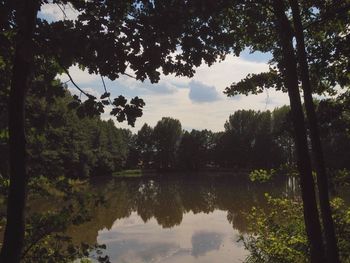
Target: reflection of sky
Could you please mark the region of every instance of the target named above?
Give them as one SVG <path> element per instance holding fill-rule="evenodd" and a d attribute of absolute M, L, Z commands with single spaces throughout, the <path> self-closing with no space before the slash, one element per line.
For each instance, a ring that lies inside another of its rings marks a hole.
<path fill-rule="evenodd" d="M 223 234 L 214 232 L 209 232 L 201 231 L 203 232 L 198 232 L 192 235 L 192 255 L 196 257 L 204 255 L 208 252 L 214 250 L 219 250 L 221 245 L 223 241 Z"/>
<path fill-rule="evenodd" d="M 242 262 L 247 253 L 241 244 L 232 241 L 237 239 L 238 231 L 234 230 L 226 218 L 227 212 L 216 210 L 211 214 L 200 213 L 194 214 L 191 212 L 184 214 L 181 224 L 172 228 L 162 228 L 154 218 L 145 223 L 142 220 L 135 212 L 131 214 L 129 218 L 116 220 L 110 230 L 104 229 L 99 231 L 98 242 L 103 243 L 107 245 L 107 253 L 110 257 L 112 263 L 127 262 L 137 263 L 154 262 L 174 263 L 185 262 Z"/>

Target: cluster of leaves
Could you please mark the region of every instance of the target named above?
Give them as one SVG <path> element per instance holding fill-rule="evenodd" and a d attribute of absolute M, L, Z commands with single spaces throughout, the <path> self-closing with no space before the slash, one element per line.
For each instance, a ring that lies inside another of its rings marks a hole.
<path fill-rule="evenodd" d="M 64 209 L 59 212 L 54 212 L 50 211 L 42 214 L 37 214 L 31 215 L 26 224 L 26 234 L 24 252 L 22 256 L 23 258 L 23 262 L 29 263 L 36 262 L 42 263 L 47 262 L 65 262 L 69 263 L 75 260 L 85 258 L 89 258 L 92 251 L 100 256 L 97 258 L 99 262 L 109 262 L 108 257 L 103 254 L 104 245 L 91 245 L 86 243 L 82 243 L 79 245 L 73 244 L 71 237 L 64 234 L 68 226 L 75 225 L 86 222 L 80 218 L 72 217 L 70 209 Z"/>
<path fill-rule="evenodd" d="M 83 101 L 76 95 L 73 95 L 72 100 L 69 104 L 70 109 L 76 109 L 77 114 L 80 118 L 89 117 L 95 117 L 105 112 L 105 106 L 110 105 L 114 108 L 110 111 L 110 115 L 115 116 L 118 122 L 124 122 L 126 119 L 129 125 L 134 126 L 136 119 L 142 116 L 142 110 L 145 105 L 144 101 L 138 97 L 131 98 L 130 103 L 127 103 L 127 99 L 121 95 L 116 98 L 112 101 L 110 101 L 110 93 L 106 92 L 107 93 L 102 94 L 99 101 L 96 97 L 91 95 L 87 94 L 87 99 Z"/>
<path fill-rule="evenodd" d="M 257 170 L 252 170 L 249 175 L 250 180 L 253 182 L 260 182 L 262 183 L 270 181 L 275 174 L 276 171 L 273 169 L 268 170 L 264 169 L 255 169 Z"/>
<path fill-rule="evenodd" d="M 200 130 L 185 131 L 182 136 L 178 151 L 178 157 L 177 159 L 181 168 L 189 170 L 197 170 L 206 166 L 214 165 L 215 154 L 216 154 L 215 148 L 218 141 L 218 134 L 206 129 L 199 131 Z"/>
<path fill-rule="evenodd" d="M 267 211 L 259 208 L 254 207 L 247 217 L 249 224 L 249 234 L 240 236 L 245 246 L 250 253 L 245 262 L 249 263 L 258 262 L 286 263 L 303 262 L 309 262 L 309 249 L 305 231 L 305 227 L 303 219 L 303 212 L 302 205 L 299 201 L 277 198 L 273 198 L 266 194 L 266 196 L 269 207 Z M 349 252 L 350 250 L 350 209 L 341 198 L 334 198 L 331 203 L 333 211 L 333 215 L 341 258 L 342 262 L 349 262 L 350 258 Z"/>
<path fill-rule="evenodd" d="M 338 242 L 340 255 L 343 260 L 341 261 L 344 262 L 350 262 L 350 208 L 348 204 L 346 204 L 344 200 L 340 198 L 336 198 L 334 199 L 333 199 L 331 204 L 332 206 L 334 223 L 336 227 L 336 231 L 338 238 Z"/>
<path fill-rule="evenodd" d="M 332 175 L 333 183 L 337 186 L 346 186 L 346 187 L 350 186 L 350 172 L 349 170 L 344 168 L 345 169 L 334 170 L 336 171 L 331 171 L 330 174 Z"/>
<path fill-rule="evenodd" d="M 182 130 L 180 121 L 169 117 L 164 117 L 159 121 L 158 121 L 154 129 L 145 123 L 138 133 L 138 134 L 134 136 L 134 145 L 130 152 L 131 154 L 132 163 L 136 166 L 140 164 L 144 167 L 148 167 L 152 166 L 156 168 L 167 169 L 171 169 L 175 167 L 178 147 L 182 136 Z"/>
<path fill-rule="evenodd" d="M 349 93 L 347 92 L 335 99 L 328 99 L 320 101 L 317 108 L 317 113 L 319 117 L 320 129 L 322 142 L 325 154 L 325 158 L 328 167 L 340 169 L 345 168 L 349 169 L 349 161 L 348 157 L 350 153 L 350 112 Z"/>
<path fill-rule="evenodd" d="M 121 96 L 112 103 L 108 91 L 98 99 L 88 94 L 81 94 L 82 96 L 71 95 L 66 86 L 56 78 L 57 74 L 65 72 L 54 56 L 36 56 L 34 60 L 34 68 L 30 87 L 26 100 L 26 129 L 28 160 L 28 170 L 31 175 L 43 175 L 51 177 L 56 177 L 64 174 L 69 177 L 87 177 L 91 175 L 110 175 L 114 170 L 119 170 L 125 165 L 128 151 L 128 144 L 131 134 L 128 130 L 117 129 L 112 121 L 102 121 L 99 116 L 104 111 L 104 107 L 110 103 L 114 108 L 114 114 L 119 121 L 127 120 L 130 125 L 134 125 L 136 118 L 141 116 L 144 103 L 139 97 L 134 98 L 129 102 Z M 0 46 L 3 51 L 0 55 L 1 66 L 0 71 L 0 105 L 1 109 L 0 114 L 0 174 L 5 177 L 9 177 L 8 161 L 8 113 L 10 82 L 13 52 L 13 41 L 11 25 L 8 31 L 1 31 L 0 35 L 4 40 Z"/>
<path fill-rule="evenodd" d="M 65 175 L 69 177 L 86 177 L 100 175 L 109 175 L 114 171 L 122 169 L 126 164 L 127 157 L 129 149 L 129 142 L 131 135 L 131 131 L 116 128 L 112 120 L 107 121 L 103 121 L 97 116 L 81 116 L 78 109 L 69 106 L 74 100 L 67 89 L 61 86 L 60 81 L 55 81 L 50 84 L 45 84 L 41 81 L 37 81 L 33 94 L 27 97 L 27 111 L 26 118 L 27 134 L 28 170 L 31 175 L 44 175 L 50 177 L 56 177 L 61 175 Z M 0 174 L 8 177 L 8 136 L 0 137 L 0 152 L 3 153 L 0 163 Z M 0 133 L 7 134 L 7 127 L 5 119 L 0 117 L 0 121 L 4 127 L 0 129 Z"/>
<path fill-rule="evenodd" d="M 72 238 L 66 234 L 68 227 L 82 224 L 90 220 L 91 217 L 89 207 L 91 202 L 95 202 L 93 207 L 103 204 L 101 197 L 92 195 L 86 192 L 86 183 L 66 178 L 62 176 L 56 179 L 51 179 L 41 176 L 31 178 L 29 184 L 29 198 L 34 204 L 36 199 L 54 200 L 63 204 L 59 207 L 55 206 L 48 210 L 42 211 L 30 212 L 27 217 L 25 233 L 24 248 L 21 256 L 23 262 L 30 263 L 36 262 L 40 263 L 49 262 L 72 262 L 77 259 L 89 258 L 93 251 L 96 256 L 96 261 L 105 263 L 109 262 L 109 258 L 104 253 L 105 245 L 80 243 L 82 244 L 76 244 L 72 242 Z M 1 180 L 2 189 L 7 189 L 8 185 L 5 180 Z M 0 227 L 4 225 L 4 215 L 2 214 Z"/>
<path fill-rule="evenodd" d="M 222 151 L 221 160 L 231 166 L 253 168 L 270 168 L 277 167 L 283 163 L 293 161 L 293 145 L 289 117 L 289 107 L 284 106 L 273 111 L 265 111 L 240 110 L 229 116 L 228 120 L 225 124 L 225 131 L 221 139 L 218 149 Z"/>
<path fill-rule="evenodd" d="M 117 129 L 112 120 L 107 121 L 103 121 L 98 117 L 81 117 L 78 110 L 72 109 L 66 106 L 72 101 L 70 94 L 67 91 L 63 98 L 57 98 L 53 103 L 47 104 L 45 97 L 40 100 L 36 99 L 34 104 L 28 102 L 28 108 L 29 128 L 37 118 L 41 122 L 41 126 L 33 125 L 27 134 L 30 171 L 34 174 L 40 174 L 54 176 L 59 176 L 64 174 L 69 177 L 86 177 L 100 175 L 109 175 L 114 171 L 122 169 L 126 162 L 128 151 L 128 141 L 131 133 L 127 130 Z"/>
<path fill-rule="evenodd" d="M 8 178 L 6 178 L 0 174 L 0 232 L 1 230 L 1 226 L 4 225 L 5 219 L 6 211 L 4 210 L 6 202 L 6 198 L 3 197 L 6 196 L 9 187 L 9 183 L 10 183 Z"/>
<path fill-rule="evenodd" d="M 240 39 L 234 34 L 222 34 L 223 25 L 211 17 L 215 15 L 225 20 L 222 9 L 232 4 L 227 1 L 212 2 L 188 1 L 181 1 L 177 0 L 169 2 L 153 1 L 123 1 L 116 3 L 108 1 L 61 1 L 70 4 L 77 12 L 77 17 L 75 21 L 69 20 L 49 22 L 39 18 L 36 35 L 36 53 L 55 58 L 64 69 L 75 63 L 88 69 L 90 73 L 100 74 L 113 80 L 117 78 L 129 68 L 135 72 L 135 78 L 144 81 L 147 77 L 152 83 L 159 80 L 161 70 L 166 74 L 173 73 L 180 75 L 193 76 L 194 68 L 204 62 L 210 65 L 233 49 L 238 54 L 244 47 L 239 42 L 234 43 L 233 39 Z"/>
<path fill-rule="evenodd" d="M 298 1 L 301 12 L 306 49 L 310 71 L 310 76 L 312 83 L 313 92 L 319 94 L 324 94 L 335 95 L 340 87 L 345 88 L 349 86 L 349 75 L 347 70 L 349 63 L 349 33 L 348 29 L 350 21 L 349 10 L 349 1 L 343 1 L 337 5 L 331 1 Z M 248 46 L 251 52 L 259 51 L 272 53 L 273 57 L 270 61 L 270 71 L 258 74 L 250 74 L 244 79 L 226 88 L 225 93 L 229 96 L 233 96 L 239 94 L 257 94 L 269 88 L 274 88 L 285 91 L 282 81 L 282 74 L 284 70 L 279 40 L 275 27 L 276 15 L 273 8 L 273 1 L 258 2 L 256 1 L 231 1 L 231 6 L 227 11 L 227 16 L 230 22 L 226 24 L 222 19 L 221 22 L 225 25 L 228 32 L 234 32 L 241 37 L 241 44 Z M 293 21 L 291 12 L 286 12 L 286 16 L 291 26 Z M 290 8 L 289 4 L 285 1 L 286 11 Z"/>
<path fill-rule="evenodd" d="M 112 115 L 116 116 L 118 121 L 122 122 L 127 119 L 128 124 L 132 126 L 134 126 L 136 119 L 137 118 L 142 116 L 142 109 L 145 105 L 144 101 L 141 99 L 137 97 L 131 99 L 130 104 L 126 104 L 127 100 L 122 96 L 120 96 L 114 100 L 112 104 L 116 107 L 111 111 L 111 115 Z"/>
<path fill-rule="evenodd" d="M 276 70 L 271 69 L 269 72 L 265 72 L 257 74 L 249 74 L 243 79 L 236 83 L 231 84 L 230 87 L 227 87 L 224 92 L 226 94 L 229 96 L 233 96 L 241 94 L 247 95 L 252 94 L 256 95 L 265 91 L 270 88 L 274 88 L 277 90 L 281 90 L 286 91 L 283 85 L 283 81 L 281 77 Z"/>
<path fill-rule="evenodd" d="M 261 209 L 253 207 L 248 216 L 249 228 L 250 233 L 246 236 L 241 237 L 244 242 L 244 244 L 250 253 L 245 262 L 270 262 L 274 263 L 291 262 L 306 262 L 308 252 L 307 239 L 304 233 L 305 229 L 302 214 L 302 208 L 301 204 L 295 201 L 286 199 L 274 199 L 267 195 L 266 195 L 270 211 L 266 212 Z"/>

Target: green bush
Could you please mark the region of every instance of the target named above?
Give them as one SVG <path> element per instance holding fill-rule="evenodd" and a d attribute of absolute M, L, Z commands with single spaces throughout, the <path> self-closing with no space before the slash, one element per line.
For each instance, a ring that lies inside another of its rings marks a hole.
<path fill-rule="evenodd" d="M 246 248 L 251 253 L 246 259 L 247 263 L 259 262 L 282 263 L 309 262 L 309 248 L 305 232 L 305 228 L 303 218 L 302 204 L 294 200 L 282 199 L 276 199 L 266 195 L 269 206 L 268 211 L 254 207 L 247 217 L 249 224 L 249 234 L 240 236 Z M 339 198 L 334 198 L 331 203 L 333 210 L 333 216 L 335 224 L 341 260 L 341 262 L 350 262 L 350 208 L 346 206 L 343 200 Z"/>
<path fill-rule="evenodd" d="M 268 170 L 262 169 L 258 169 L 250 172 L 249 177 L 252 182 L 261 182 L 261 183 L 265 182 L 270 181 L 275 173 L 275 171 L 274 169 Z"/>

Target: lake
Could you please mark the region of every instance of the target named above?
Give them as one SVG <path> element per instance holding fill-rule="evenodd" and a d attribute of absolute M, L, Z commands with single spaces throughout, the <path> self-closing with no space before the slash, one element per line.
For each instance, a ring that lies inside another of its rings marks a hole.
<path fill-rule="evenodd" d="M 105 244 L 107 248 L 105 252 L 113 263 L 163 262 L 168 263 L 193 262 L 242 262 L 249 253 L 244 249 L 243 243 L 238 241 L 240 236 L 245 234 L 247 230 L 247 224 L 245 214 L 249 212 L 253 206 L 266 207 L 264 195 L 267 191 L 273 196 L 285 196 L 292 197 L 296 195 L 295 186 L 295 181 L 291 179 L 282 179 L 275 183 L 255 184 L 239 176 L 198 176 L 169 176 L 165 178 L 132 178 L 113 180 L 97 180 L 92 183 L 89 190 L 104 197 L 106 203 L 94 208 L 92 221 L 70 229 L 69 234 L 76 243 L 83 242 Z"/>

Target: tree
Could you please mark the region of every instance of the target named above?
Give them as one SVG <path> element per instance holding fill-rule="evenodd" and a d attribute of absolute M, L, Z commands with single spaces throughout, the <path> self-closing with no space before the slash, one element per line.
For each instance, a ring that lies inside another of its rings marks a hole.
<path fill-rule="evenodd" d="M 225 130 L 229 137 L 230 142 L 226 147 L 232 148 L 229 151 L 231 156 L 230 157 L 231 163 L 236 163 L 240 167 L 251 166 L 252 158 L 252 149 L 256 141 L 256 133 L 258 126 L 258 113 L 252 110 L 240 110 L 229 116 L 229 120 L 224 125 Z"/>
<path fill-rule="evenodd" d="M 277 167 L 283 163 L 282 155 L 282 151 L 276 143 L 273 137 L 272 129 L 274 120 L 273 122 L 271 111 L 257 112 L 257 127 L 255 131 L 255 140 L 252 146 L 252 166 L 257 168 L 261 167 L 265 167 L 270 168 Z"/>
<path fill-rule="evenodd" d="M 299 8 L 299 4 L 297 0 L 289 0 L 292 12 L 295 35 L 297 46 L 297 54 L 298 64 L 300 71 L 300 75 L 304 97 L 306 112 L 310 128 L 310 135 L 311 139 L 313 156 L 315 160 L 317 176 L 317 183 L 319 194 L 321 215 L 325 234 L 328 261 L 332 260 L 335 263 L 339 262 L 339 256 L 332 215 L 329 198 L 328 185 L 328 181 L 325 163 L 318 125 L 318 121 L 312 97 L 312 90 L 309 70 L 305 42 L 304 29 Z"/>
<path fill-rule="evenodd" d="M 302 108 L 298 86 L 297 63 L 293 46 L 293 35 L 292 30 L 285 12 L 285 7 L 282 1 L 275 0 L 273 4 L 273 8 L 277 18 L 276 25 L 281 47 L 282 57 L 280 65 L 279 65 L 284 78 L 284 84 L 287 88 L 290 100 L 291 110 L 294 127 L 296 144 L 297 162 L 300 174 L 300 181 L 302 192 L 302 196 L 304 207 L 304 214 L 306 230 L 310 244 L 311 258 L 311 262 L 322 262 L 324 259 L 324 252 L 322 238 L 321 228 L 318 216 L 318 212 L 315 195 L 314 184 L 312 173 L 311 163 L 308 151 L 308 147 L 307 138 L 304 120 L 304 114 Z"/>
<path fill-rule="evenodd" d="M 24 214 L 27 176 L 26 169 L 25 137 L 24 126 L 24 107 L 25 93 L 28 87 L 29 76 L 32 68 L 33 55 L 32 54 L 32 38 L 35 28 L 35 21 L 39 5 L 37 1 L 27 1 L 19 6 L 17 10 L 16 17 L 18 25 L 18 33 L 12 73 L 11 84 L 9 110 L 9 129 L 10 172 L 11 180 L 8 199 L 7 214 L 7 221 L 4 236 L 4 240 L 1 252 L 1 262 L 19 262 L 24 238 Z"/>
<path fill-rule="evenodd" d="M 213 134 L 211 131 L 205 130 L 198 131 L 193 129 L 191 132 L 185 131 L 182 136 L 181 141 L 179 146 L 178 155 L 179 166 L 186 169 L 193 170 L 198 170 L 206 166 L 210 161 L 210 155 L 212 150 L 213 144 L 212 140 Z"/>
<path fill-rule="evenodd" d="M 320 101 L 317 107 L 317 114 L 320 125 L 320 131 L 323 147 L 324 145 L 325 158 L 327 161 L 327 168 L 331 168 L 332 170 L 345 168 L 349 169 L 350 167 L 348 156 L 350 156 L 350 138 L 349 134 L 350 124 L 348 101 L 350 99 L 346 95 L 336 99 L 329 99 Z"/>
<path fill-rule="evenodd" d="M 125 167 L 129 169 L 132 168 L 138 167 L 140 159 L 140 154 L 138 150 L 137 141 L 137 135 L 132 133 L 130 130 L 123 129 L 122 131 L 123 133 L 123 137 L 126 142 L 128 147 L 128 151 L 127 156 L 126 163 Z"/>
<path fill-rule="evenodd" d="M 282 148 L 277 143 L 274 137 L 273 131 L 274 119 L 272 119 L 271 111 L 263 111 L 263 112 L 251 110 L 239 110 L 229 116 L 229 120 L 225 124 L 225 136 L 222 138 L 226 141 L 222 147 L 227 148 L 226 155 L 221 157 L 230 160 L 231 165 L 235 164 L 240 167 L 263 168 L 267 168 L 276 167 L 283 163 L 282 153 Z"/>
<path fill-rule="evenodd" d="M 294 153 L 295 151 L 295 146 L 293 140 L 293 132 L 291 123 L 290 108 L 289 106 L 282 106 L 282 107 L 274 109 L 272 113 L 273 124 L 272 125 L 272 132 L 275 142 L 281 150 L 283 155 L 282 159 L 289 165 L 293 164 L 295 161 Z"/>
<path fill-rule="evenodd" d="M 136 141 L 138 151 L 140 152 L 140 156 L 142 163 L 143 167 L 150 167 L 154 161 L 155 146 L 153 138 L 153 130 L 149 125 L 145 123 L 138 132 L 137 135 L 137 143 Z"/>
<path fill-rule="evenodd" d="M 158 167 L 162 169 L 174 168 L 176 157 L 177 150 L 179 145 L 182 134 L 181 124 L 179 120 L 168 117 L 163 117 L 156 125 L 154 128 L 154 137 L 156 152 L 156 159 Z"/>
<path fill-rule="evenodd" d="M 300 100 L 297 92 L 298 82 L 292 80 L 299 78 L 296 68 L 300 69 L 304 92 L 307 115 L 310 126 L 314 154 L 317 165 L 318 174 L 319 196 L 322 201 L 321 211 L 326 233 L 328 261 L 333 262 L 338 262 L 336 243 L 333 233 L 328 199 L 327 179 L 325 173 L 321 171 L 324 163 L 317 133 L 317 121 L 313 112 L 313 105 L 310 88 L 308 87 L 307 66 L 305 52 L 303 47 L 304 36 L 307 36 L 307 43 L 316 43 L 315 39 L 325 38 L 316 45 L 322 48 L 309 47 L 313 52 L 311 57 L 318 62 L 312 65 L 313 70 L 321 72 L 320 79 L 315 73 L 316 81 L 322 84 L 315 90 L 332 92 L 335 84 L 345 85 L 347 78 L 344 74 L 344 68 L 347 63 L 346 55 L 348 51 L 343 45 L 347 38 L 345 29 L 349 19 L 346 14 L 349 9 L 349 5 L 345 3 L 339 7 L 323 2 L 302 2 L 303 20 L 309 22 L 307 32 L 303 37 L 301 18 L 298 22 L 298 1 L 289 1 L 290 6 L 286 6 L 282 1 L 273 1 L 261 4 L 261 8 L 266 8 L 266 15 L 272 17 L 277 23 L 276 29 L 267 22 L 251 27 L 249 32 L 252 38 L 247 42 L 251 41 L 252 50 L 258 50 L 265 51 L 272 50 L 274 57 L 273 62 L 277 62 L 279 72 L 276 76 L 276 66 L 267 74 L 252 75 L 242 82 L 231 86 L 228 93 L 242 92 L 246 94 L 249 90 L 254 93 L 259 93 L 266 87 L 274 86 L 280 89 L 287 89 L 291 100 L 291 111 L 294 121 L 294 130 L 297 137 L 296 143 L 297 153 L 306 155 L 306 147 L 299 145 L 306 143 L 304 129 L 301 120 Z M 308 161 L 299 160 L 299 168 L 303 167 L 304 172 L 299 169 L 302 174 L 311 179 Z M 277 32 L 277 48 L 274 48 L 271 36 Z M 316 237 L 320 237 L 319 230 L 315 229 L 314 246 L 319 247 Z M 256 3 L 251 3 L 246 6 L 249 13 L 241 13 L 251 15 L 255 12 L 249 9 Z M 296 37 L 297 47 L 296 53 L 293 46 L 294 33 Z M 317 260 L 318 256 L 315 252 L 311 254 L 313 260 Z M 328 50 L 336 50 L 336 56 L 331 55 Z M 311 185 L 311 182 L 301 182 L 302 184 Z M 292 19 L 288 15 L 287 11 L 291 11 Z M 328 61 L 333 61 L 330 66 L 326 65 Z M 337 44 L 335 39 L 339 39 L 341 44 Z M 270 39 L 265 37 L 270 34 Z M 326 77 L 329 72 L 331 77 Z M 312 213 L 316 216 L 315 209 Z M 319 44 L 324 41 L 325 45 Z M 311 28 L 316 24 L 315 29 Z M 308 222 L 306 230 L 308 230 Z"/>

